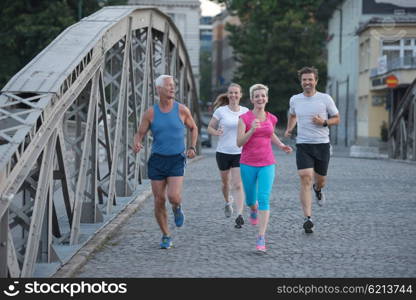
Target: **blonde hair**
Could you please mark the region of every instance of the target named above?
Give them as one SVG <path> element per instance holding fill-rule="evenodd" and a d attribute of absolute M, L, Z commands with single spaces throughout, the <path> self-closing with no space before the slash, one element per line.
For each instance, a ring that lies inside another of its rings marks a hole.
<path fill-rule="evenodd" d="M 260 90 L 264 90 L 266 91 L 266 95 L 268 95 L 268 91 L 269 89 L 266 85 L 260 84 L 255 84 L 251 86 L 249 90 L 250 94 L 250 99 L 254 99 L 253 98 L 254 91 Z"/>
<path fill-rule="evenodd" d="M 229 101 L 227 93 L 222 93 L 224 94 L 220 94 L 216 99 L 213 104 L 213 108 L 214 110 L 219 107 L 222 106 L 224 106 L 229 104 Z M 231 87 L 237 87 L 241 90 L 239 91 L 242 92 L 242 89 L 240 85 L 236 83 L 231 83 L 228 88 L 228 89 Z"/>
<path fill-rule="evenodd" d="M 220 94 L 216 99 L 213 104 L 213 108 L 214 110 L 221 106 L 227 105 L 229 104 L 229 100 L 228 97 L 226 93 L 222 93 L 224 94 Z"/>

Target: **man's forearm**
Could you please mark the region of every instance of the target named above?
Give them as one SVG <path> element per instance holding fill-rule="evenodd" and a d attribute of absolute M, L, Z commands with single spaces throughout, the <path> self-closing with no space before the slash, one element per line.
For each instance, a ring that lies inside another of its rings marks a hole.
<path fill-rule="evenodd" d="M 191 142 L 190 146 L 195 147 L 196 147 L 198 136 L 198 129 L 197 127 L 190 129 L 191 133 Z"/>
<path fill-rule="evenodd" d="M 296 116 L 290 116 L 288 122 L 287 130 L 290 131 L 292 131 L 296 125 L 297 121 L 296 123 L 297 119 L 296 121 Z"/>
<path fill-rule="evenodd" d="M 335 115 L 337 116 L 330 117 L 327 121 L 328 126 L 334 125 L 338 125 L 340 121 L 339 115 Z"/>
<path fill-rule="evenodd" d="M 144 136 L 142 133 L 141 134 L 139 130 L 138 133 L 137 131 L 134 137 L 134 140 L 137 142 L 141 142 Z"/>

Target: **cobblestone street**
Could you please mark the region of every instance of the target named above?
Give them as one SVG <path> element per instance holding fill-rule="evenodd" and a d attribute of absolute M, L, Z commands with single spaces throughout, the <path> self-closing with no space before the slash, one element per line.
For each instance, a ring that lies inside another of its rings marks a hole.
<path fill-rule="evenodd" d="M 241 229 L 234 228 L 234 217 L 225 219 L 219 178 L 213 149 L 203 149 L 203 158 L 188 165 L 185 177 L 183 200 L 186 222 L 184 228 L 175 228 L 169 207 L 169 220 L 175 247 L 168 250 L 159 250 L 160 231 L 153 215 L 153 203 L 151 198 L 146 199 L 140 209 L 121 228 L 78 272 L 77 277 L 273 277 L 416 277 L 416 189 L 416 165 L 397 161 L 362 159 L 335 156 L 331 158 L 326 191 L 327 199 L 326 206 L 322 207 L 313 204 L 313 217 L 315 224 L 315 232 L 308 236 L 302 229 L 303 219 L 298 194 L 299 186 L 295 162 L 295 154 L 287 155 L 282 152 L 275 152 L 278 162 L 276 178 L 271 200 L 271 216 L 266 238 L 268 249 L 267 254 L 258 254 L 255 250 L 256 228 L 248 224 L 246 211 L 246 225 Z"/>

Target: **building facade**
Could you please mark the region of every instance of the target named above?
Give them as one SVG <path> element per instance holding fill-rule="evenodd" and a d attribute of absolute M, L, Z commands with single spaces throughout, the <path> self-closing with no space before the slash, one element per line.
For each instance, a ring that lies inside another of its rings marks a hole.
<path fill-rule="evenodd" d="M 200 94 L 199 101 L 200 99 L 200 108 L 206 110 L 210 104 L 212 100 L 212 89 L 211 85 L 212 81 L 212 24 L 213 16 L 203 16 L 200 20 L 200 60 L 199 64 L 200 68 L 200 80 L 199 84 Z"/>
<path fill-rule="evenodd" d="M 204 16 L 200 18 L 200 25 L 199 29 L 200 35 L 200 51 L 205 51 L 212 52 L 212 34 L 213 36 L 212 29 L 212 21 L 213 17 L 209 16 Z"/>
<path fill-rule="evenodd" d="M 378 140 L 383 137 L 382 131 L 386 130 L 386 126 L 391 123 L 394 111 L 407 89 L 416 77 L 416 16 L 395 16 L 388 20 L 384 20 L 378 17 L 371 19 L 360 28 L 357 33 L 359 37 L 359 69 L 357 115 L 357 144 L 377 145 Z"/>
<path fill-rule="evenodd" d="M 156 7 L 171 17 L 181 34 L 187 49 L 192 67 L 193 75 L 194 73 L 195 82 L 198 86 L 199 80 L 199 63 L 200 41 L 200 33 L 199 25 L 201 12 L 200 9 L 200 0 L 174 0 L 176 1 L 168 0 L 129 0 L 127 4 L 132 5 L 148 7 L 152 6 Z"/>
<path fill-rule="evenodd" d="M 229 39 L 229 33 L 226 29 L 226 24 L 240 25 L 239 17 L 230 15 L 227 10 L 221 11 L 221 13 L 214 17 L 213 23 L 212 50 L 212 90 L 214 95 L 224 92 L 232 81 L 234 77 L 234 74 L 238 66 L 235 58 L 233 49 L 230 44 Z"/>
<path fill-rule="evenodd" d="M 388 42 L 383 46 L 384 35 L 392 34 L 388 30 L 400 32 L 403 28 L 396 26 L 394 18 L 400 16 L 410 17 L 416 13 L 416 4 L 403 0 L 390 1 L 376 0 L 330 0 L 325 3 L 323 10 L 327 10 L 328 18 L 328 35 L 327 42 L 328 60 L 327 69 L 328 75 L 327 92 L 332 95 L 340 111 L 341 123 L 337 126 L 331 129 L 332 143 L 343 146 L 359 145 L 368 146 L 376 145 L 381 139 L 381 127 L 384 122 L 388 122 L 388 106 L 381 104 L 384 100 L 380 96 L 382 86 L 375 88 L 371 87 L 373 79 L 371 69 L 377 66 L 378 62 L 382 63 L 383 50 L 388 51 Z M 370 20 L 377 20 L 385 28 L 377 32 L 378 36 L 369 36 L 373 26 Z M 397 56 L 397 51 L 386 55 L 389 60 Z M 404 51 L 409 49 L 403 48 L 400 53 L 404 55 Z M 363 27 L 366 23 L 369 27 Z M 409 36 L 413 33 L 408 31 Z"/>

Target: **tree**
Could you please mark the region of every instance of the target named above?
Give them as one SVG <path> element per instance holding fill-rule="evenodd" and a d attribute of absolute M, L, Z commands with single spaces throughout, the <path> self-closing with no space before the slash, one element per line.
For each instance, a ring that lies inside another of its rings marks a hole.
<path fill-rule="evenodd" d="M 290 96 L 301 91 L 299 81 L 297 77 L 297 70 L 304 66 L 315 66 L 320 72 L 319 89 L 324 90 L 326 81 L 326 67 L 324 51 L 325 31 L 325 25 L 316 19 L 316 12 L 322 0 L 234 0 L 230 1 L 220 0 L 225 3 L 230 13 L 238 15 L 242 25 L 227 25 L 227 29 L 230 33 L 230 43 L 233 48 L 236 59 L 239 63 L 234 80 L 247 89 L 253 84 L 258 83 L 266 84 L 269 88 L 269 100 L 268 109 L 285 120 Z"/>
<path fill-rule="evenodd" d="M 210 52 L 201 50 L 200 53 L 200 98 L 204 103 L 205 104 L 210 101 L 213 101 L 212 96 L 211 90 L 212 74 L 212 63 L 211 54 Z"/>
<path fill-rule="evenodd" d="M 4 86 L 10 78 L 28 63 L 32 59 L 66 28 L 78 21 L 79 9 L 79 3 L 82 3 L 82 16 L 86 16 L 101 8 L 97 0 L 21 0 L 0 0 L 0 17 L 2 21 L 2 26 L 0 30 L 0 47 L 1 51 L 0 60 L 0 89 Z M 123 3 L 127 1 L 109 1 L 101 0 L 101 5 L 110 4 Z"/>

